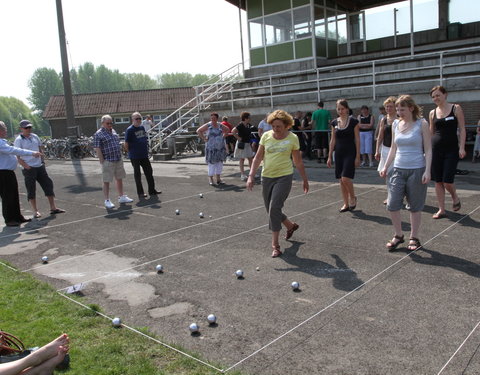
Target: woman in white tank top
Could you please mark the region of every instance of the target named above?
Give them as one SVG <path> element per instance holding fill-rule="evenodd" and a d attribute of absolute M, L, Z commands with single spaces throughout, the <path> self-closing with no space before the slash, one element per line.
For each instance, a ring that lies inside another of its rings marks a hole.
<path fill-rule="evenodd" d="M 430 173 L 432 154 L 431 135 L 427 121 L 421 117 L 420 109 L 409 95 L 401 95 L 395 103 L 399 119 L 394 121 L 392 128 L 392 142 L 390 151 L 384 167 L 380 175 L 389 179 L 388 188 L 387 208 L 390 214 L 395 233 L 394 237 L 385 245 L 389 251 L 395 250 L 399 244 L 404 243 L 404 236 L 402 231 L 400 210 L 405 196 L 410 206 L 410 215 L 411 231 L 409 243 L 407 247 L 409 251 L 414 251 L 421 247 L 418 235 L 421 219 L 421 212 L 424 206 L 426 196 L 427 186 L 430 180 Z M 387 173 L 389 167 L 393 162 L 393 170 Z"/>

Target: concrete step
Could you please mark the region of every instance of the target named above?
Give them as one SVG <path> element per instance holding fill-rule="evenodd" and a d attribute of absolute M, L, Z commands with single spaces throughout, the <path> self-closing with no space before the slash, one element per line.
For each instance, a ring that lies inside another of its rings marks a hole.
<path fill-rule="evenodd" d="M 158 154 L 153 154 L 153 160 L 156 161 L 160 161 L 171 160 L 172 158 L 172 156 L 169 152 L 168 154 L 164 153 L 156 153 Z"/>

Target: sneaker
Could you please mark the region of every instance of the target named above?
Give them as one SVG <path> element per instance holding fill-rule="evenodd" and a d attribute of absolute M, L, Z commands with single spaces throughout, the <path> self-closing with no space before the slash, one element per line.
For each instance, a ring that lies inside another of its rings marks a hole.
<path fill-rule="evenodd" d="M 365 167 L 366 165 L 366 163 L 365 162 L 361 162 L 360 167 Z"/>
<path fill-rule="evenodd" d="M 118 202 L 121 203 L 129 203 L 133 202 L 133 199 L 130 198 L 126 195 L 122 195 L 122 196 L 118 198 Z"/>
<path fill-rule="evenodd" d="M 115 207 L 115 206 L 108 198 L 104 203 L 106 208 L 110 209 Z"/>
<path fill-rule="evenodd" d="M 240 178 L 241 178 L 241 181 L 246 181 L 247 180 L 247 176 L 244 174 L 242 174 Z"/>
<path fill-rule="evenodd" d="M 374 166 L 373 162 L 370 162 L 369 165 L 369 167 L 374 167 Z"/>

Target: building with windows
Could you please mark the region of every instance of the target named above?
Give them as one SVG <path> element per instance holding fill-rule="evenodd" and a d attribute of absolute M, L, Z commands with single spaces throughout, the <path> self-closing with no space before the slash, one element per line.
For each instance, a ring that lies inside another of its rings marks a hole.
<path fill-rule="evenodd" d="M 114 128 L 119 134 L 123 133 L 131 123 L 130 115 L 137 110 L 144 115 L 151 114 L 156 125 L 160 123 L 164 127 L 176 119 L 171 117 L 166 121 L 162 121 L 174 111 L 189 101 L 195 96 L 194 88 L 173 88 L 171 89 L 162 89 L 127 91 L 101 93 L 81 94 L 73 95 L 73 100 L 75 116 L 75 126 L 67 129 L 64 95 L 51 96 L 43 115 L 43 118 L 49 121 L 53 138 L 60 138 L 72 135 L 92 136 L 101 125 L 100 120 L 103 115 L 110 114 L 114 120 Z"/>

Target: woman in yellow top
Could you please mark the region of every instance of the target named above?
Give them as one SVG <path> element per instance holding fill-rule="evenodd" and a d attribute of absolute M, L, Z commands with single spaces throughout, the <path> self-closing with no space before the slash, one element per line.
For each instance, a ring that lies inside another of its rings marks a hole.
<path fill-rule="evenodd" d="M 289 131 L 294 122 L 293 118 L 286 112 L 282 110 L 277 110 L 268 115 L 267 122 L 273 129 L 263 134 L 247 180 L 247 188 L 250 192 L 253 189 L 255 174 L 262 161 L 264 162 L 262 173 L 263 196 L 266 209 L 269 214 L 269 227 L 272 232 L 272 257 L 277 257 L 281 255 L 279 240 L 279 235 L 282 223 L 288 230 L 285 237 L 287 241 L 300 226 L 289 220 L 282 210 L 285 201 L 291 190 L 293 178 L 293 170 L 292 159 L 303 180 L 303 189 L 306 194 L 309 189 L 309 185 L 301 155 L 298 137 Z"/>

